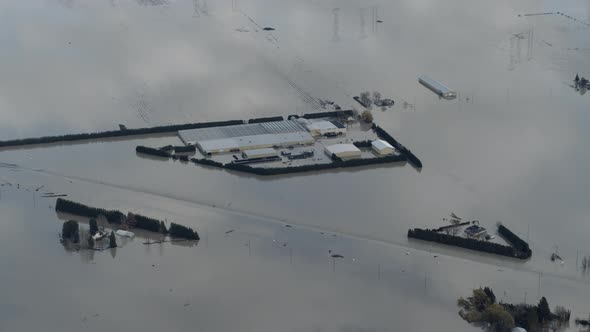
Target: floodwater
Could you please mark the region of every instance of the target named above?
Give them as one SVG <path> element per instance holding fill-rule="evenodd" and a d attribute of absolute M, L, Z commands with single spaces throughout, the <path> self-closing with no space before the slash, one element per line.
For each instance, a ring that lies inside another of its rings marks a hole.
<path fill-rule="evenodd" d="M 162 161 L 135 155 L 135 145 L 158 146 L 181 143 L 174 135 L 0 151 L 0 204 L 3 216 L 0 229 L 3 296 L 0 302 L 0 329 L 68 331 L 116 329 L 229 331 L 356 331 L 423 330 L 477 331 L 458 317 L 455 300 L 479 286 L 491 285 L 500 299 L 533 302 L 546 295 L 551 306 L 565 305 L 577 316 L 587 315 L 590 277 L 582 273 L 575 259 L 590 255 L 587 194 L 590 154 L 587 150 L 590 94 L 582 95 L 569 86 L 576 73 L 590 77 L 590 1 L 498 1 L 478 4 L 468 1 L 352 1 L 186 0 L 109 1 L 41 0 L 0 3 L 0 21 L 3 56 L 0 65 L 0 139 L 117 129 L 118 124 L 135 127 L 313 112 L 318 109 L 317 98 L 333 100 L 344 108 L 361 108 L 351 97 L 365 91 L 377 91 L 397 101 L 393 109 L 372 111 L 377 122 L 416 154 L 425 165 L 421 172 L 403 165 L 262 178 L 171 161 Z M 56 199 L 40 197 L 42 191 L 68 194 L 71 199 L 95 206 L 132 211 L 193 226 L 203 237 L 195 247 L 172 244 L 145 246 L 139 237 L 113 252 L 66 252 L 57 239 L 63 220 L 51 209 Z M 451 211 L 493 229 L 499 220 L 532 244 L 533 258 L 525 263 L 406 239 L 410 227 L 439 227 Z M 441 100 L 416 82 L 421 74 L 435 78 L 460 93 L 456 101 Z M 559 15 L 519 16 L 524 14 L 560 11 L 576 19 Z M 550 263 L 549 255 L 557 249 L 565 263 Z M 329 250 L 345 256 L 332 260 Z"/>

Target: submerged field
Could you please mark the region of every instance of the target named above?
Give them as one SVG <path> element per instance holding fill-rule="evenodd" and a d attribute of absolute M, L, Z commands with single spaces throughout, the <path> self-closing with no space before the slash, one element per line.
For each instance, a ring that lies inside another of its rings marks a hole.
<path fill-rule="evenodd" d="M 575 259 L 590 255 L 587 193 L 590 156 L 587 152 L 589 96 L 569 87 L 576 72 L 589 78 L 588 27 L 578 22 L 590 22 L 590 4 L 582 1 L 542 1 L 475 3 L 461 0 L 442 3 L 416 2 L 292 1 L 91 1 L 42 0 L 0 4 L 5 51 L 0 68 L 0 140 L 118 129 L 119 123 L 131 128 L 181 123 L 239 119 L 317 112 L 323 100 L 332 100 L 344 109 L 363 109 L 352 97 L 364 91 L 378 91 L 397 102 L 389 110 L 372 109 L 376 122 L 419 156 L 425 166 L 422 170 L 392 165 L 264 178 L 173 161 L 161 161 L 136 155 L 135 146 L 181 145 L 175 135 L 0 150 L 0 206 L 3 212 L 0 239 L 6 249 L 0 255 L 0 283 L 8 285 L 0 303 L 0 326 L 7 330 L 66 330 L 140 329 L 149 331 L 201 329 L 209 331 L 356 331 L 423 330 L 478 331 L 457 316 L 456 300 L 478 286 L 490 286 L 504 301 L 536 303 L 544 295 L 552 308 L 559 304 L 572 310 L 572 317 L 588 316 L 588 278 Z M 49 191 L 89 205 L 134 212 L 193 227 L 202 237 L 195 247 L 170 243 L 146 246 L 140 236 L 111 252 L 67 252 L 59 242 L 62 219 L 54 211 L 55 198 L 41 196 Z M 406 239 L 407 229 L 441 227 L 450 211 L 492 230 L 498 220 L 531 244 L 533 258 L 522 262 Z M 420 75 L 428 75 L 459 92 L 456 101 L 442 100 L 416 82 Z M 523 13 L 564 12 L 578 21 L 555 15 L 527 16 Z M 558 249 L 564 264 L 548 259 Z"/>

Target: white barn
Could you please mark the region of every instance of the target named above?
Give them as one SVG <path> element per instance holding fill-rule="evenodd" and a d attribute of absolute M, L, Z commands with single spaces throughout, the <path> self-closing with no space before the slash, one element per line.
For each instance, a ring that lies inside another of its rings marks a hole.
<path fill-rule="evenodd" d="M 395 149 L 392 145 L 387 142 L 383 140 L 375 140 L 371 142 L 372 149 L 378 154 L 381 155 L 386 155 L 393 154 L 395 150 Z"/>
<path fill-rule="evenodd" d="M 353 144 L 335 144 L 333 145 L 325 146 L 325 153 L 331 157 L 334 155 L 337 157 L 346 159 L 359 158 L 361 157 L 361 151 Z"/>

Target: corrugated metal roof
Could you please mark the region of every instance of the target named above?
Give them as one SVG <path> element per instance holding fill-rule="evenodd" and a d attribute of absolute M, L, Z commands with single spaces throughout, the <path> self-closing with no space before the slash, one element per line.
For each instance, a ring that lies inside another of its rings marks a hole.
<path fill-rule="evenodd" d="M 270 134 L 293 133 L 298 132 L 306 132 L 305 128 L 298 122 L 291 120 L 284 121 L 268 122 L 263 123 L 249 124 L 230 126 L 192 129 L 179 131 L 179 135 L 184 142 L 189 142 L 193 143 L 199 141 L 250 136 Z"/>
<path fill-rule="evenodd" d="M 389 148 L 394 149 L 392 145 L 387 142 L 383 140 L 374 140 L 371 144 L 376 148 L 379 150 L 386 149 L 384 148 Z"/>
<path fill-rule="evenodd" d="M 337 155 L 341 153 L 345 153 L 349 152 L 356 153 L 361 153 L 361 152 L 355 145 L 351 144 L 335 144 L 333 145 L 325 146 L 325 149 L 331 154 L 335 154 Z"/>

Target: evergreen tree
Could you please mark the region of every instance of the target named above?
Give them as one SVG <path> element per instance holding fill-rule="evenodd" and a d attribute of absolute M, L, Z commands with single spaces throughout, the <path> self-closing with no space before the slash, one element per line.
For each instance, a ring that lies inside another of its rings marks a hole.
<path fill-rule="evenodd" d="M 114 248 L 118 246 L 117 245 L 115 234 L 112 230 L 109 237 L 109 246 L 110 248 Z"/>
<path fill-rule="evenodd" d="M 65 240 L 69 240 L 75 243 L 79 242 L 79 227 L 78 222 L 77 222 L 73 220 L 69 220 L 69 221 L 64 222 L 62 226 L 62 238 Z"/>
<path fill-rule="evenodd" d="M 95 235 L 98 231 L 98 227 L 97 222 L 95 219 L 90 219 L 89 222 L 89 226 L 90 226 L 89 230 L 91 235 Z"/>
<path fill-rule="evenodd" d="M 485 286 L 484 291 L 492 304 L 496 302 L 496 297 L 491 288 Z"/>
<path fill-rule="evenodd" d="M 163 221 L 160 221 L 160 229 L 161 233 L 166 234 L 168 233 L 168 231 L 166 227 L 166 226 Z"/>
<path fill-rule="evenodd" d="M 551 312 L 547 301 L 545 297 L 542 297 L 537 307 L 538 316 L 539 322 L 543 323 L 544 322 L 551 320 Z"/>
<path fill-rule="evenodd" d="M 92 235 L 89 235 L 88 240 L 88 247 L 90 248 L 94 248 L 94 245 L 95 243 L 93 238 Z"/>
<path fill-rule="evenodd" d="M 578 82 L 579 81 L 579 77 L 577 73 L 575 77 L 575 82 Z"/>

